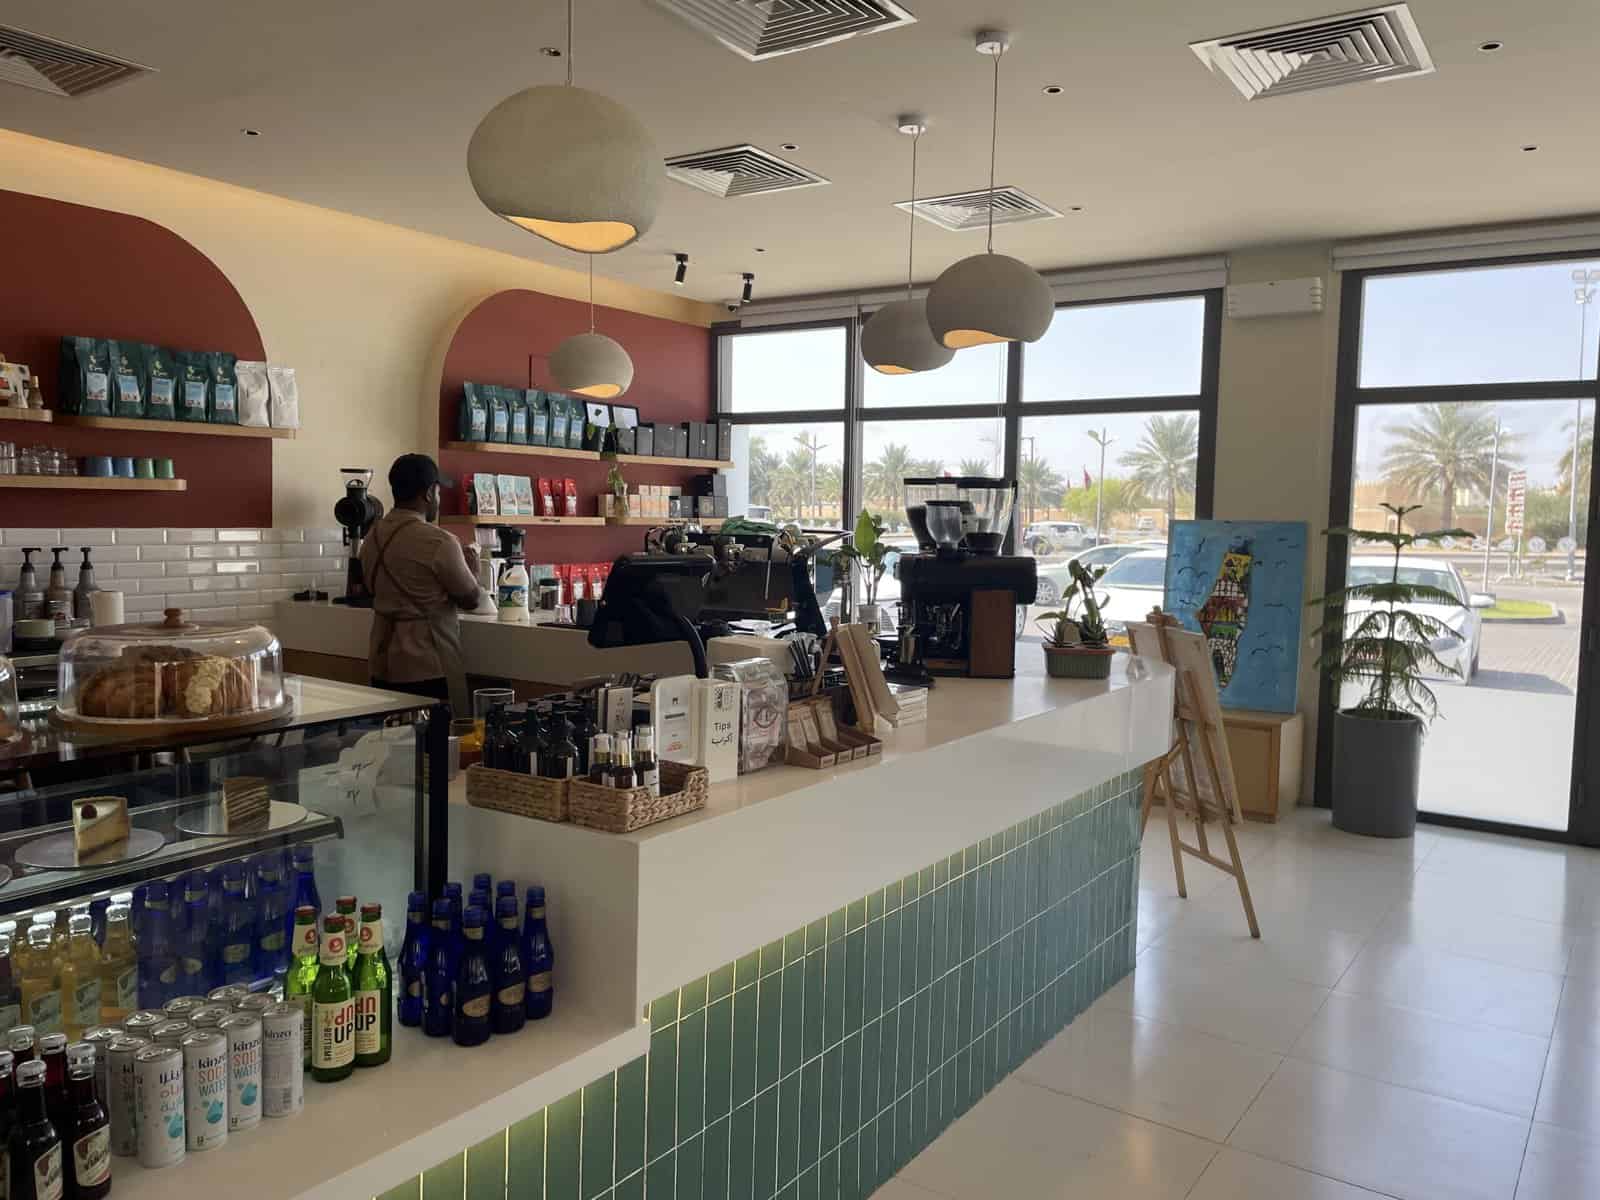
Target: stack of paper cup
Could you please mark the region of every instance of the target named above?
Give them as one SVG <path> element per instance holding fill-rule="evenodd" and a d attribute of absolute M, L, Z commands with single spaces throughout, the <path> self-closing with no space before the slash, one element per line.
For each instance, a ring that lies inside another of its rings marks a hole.
<path fill-rule="evenodd" d="M 98 590 L 91 594 L 92 612 L 92 626 L 120 625 L 124 622 L 124 592 L 116 590 Z"/>

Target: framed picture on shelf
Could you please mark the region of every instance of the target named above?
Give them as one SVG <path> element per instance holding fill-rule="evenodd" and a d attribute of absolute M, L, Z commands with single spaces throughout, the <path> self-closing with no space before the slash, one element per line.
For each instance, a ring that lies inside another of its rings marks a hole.
<path fill-rule="evenodd" d="M 607 436 L 612 424 L 611 405 L 587 400 L 583 405 L 584 421 L 582 448 L 586 450 L 599 451 L 606 448 Z"/>
<path fill-rule="evenodd" d="M 613 404 L 611 408 L 611 419 L 615 440 L 615 449 L 618 453 L 629 454 L 638 453 L 638 436 L 639 410 L 633 406 Z"/>

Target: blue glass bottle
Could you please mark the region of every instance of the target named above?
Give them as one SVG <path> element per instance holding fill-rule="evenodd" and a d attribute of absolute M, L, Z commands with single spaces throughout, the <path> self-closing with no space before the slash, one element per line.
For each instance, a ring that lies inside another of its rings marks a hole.
<path fill-rule="evenodd" d="M 105 935 L 106 914 L 110 904 L 110 896 L 102 896 L 91 901 L 89 907 L 91 919 L 91 932 L 97 944 L 103 947 Z"/>
<path fill-rule="evenodd" d="M 528 886 L 526 894 L 526 916 L 522 938 L 521 955 L 527 982 L 525 1005 L 528 1018 L 536 1020 L 549 1017 L 553 1009 L 553 976 L 554 956 L 545 916 L 545 892 L 543 886 Z"/>
<path fill-rule="evenodd" d="M 487 889 L 475 888 L 469 895 L 464 910 L 476 907 L 483 909 L 487 917 L 494 912 L 492 895 Z M 491 932 L 486 935 L 486 941 L 492 944 L 496 936 Z M 488 923 L 492 929 L 492 921 Z"/>
<path fill-rule="evenodd" d="M 488 1039 L 492 1031 L 491 1014 L 494 985 L 484 941 L 485 911 L 480 907 L 469 907 L 463 918 L 463 944 L 456 977 L 452 1036 L 457 1045 L 468 1046 L 480 1045 Z"/>
<path fill-rule="evenodd" d="M 526 978 L 523 968 L 518 931 L 518 903 L 515 896 L 501 896 L 496 903 L 496 922 L 499 930 L 498 943 L 494 951 L 494 995 L 491 1013 L 493 1032 L 497 1034 L 515 1033 L 522 1028 L 526 1020 L 525 1000 Z"/>
<path fill-rule="evenodd" d="M 144 912 L 137 953 L 138 1002 L 141 1008 L 159 1008 L 178 993 L 175 989 L 178 967 L 172 936 L 167 883 L 155 881 L 144 886 Z"/>
<path fill-rule="evenodd" d="M 426 898 L 423 892 L 414 891 L 408 895 L 406 930 L 399 957 L 400 988 L 399 1019 L 402 1025 L 415 1027 L 423 1024 L 428 964 L 429 929 L 427 923 Z"/>
<path fill-rule="evenodd" d="M 487 872 L 480 872 L 473 875 L 471 891 L 481 891 L 493 894 L 494 889 L 492 875 Z"/>
<path fill-rule="evenodd" d="M 218 983 L 213 977 L 209 953 L 209 900 L 205 872 L 196 869 L 183 877 L 182 921 L 177 938 L 179 961 L 177 995 L 203 996 Z"/>
<path fill-rule="evenodd" d="M 319 917 L 323 910 L 314 874 L 314 853 L 312 845 L 304 844 L 295 846 L 292 854 L 293 870 L 293 885 L 285 916 L 286 947 L 293 934 L 294 911 L 298 906 L 309 905 L 317 910 Z"/>
<path fill-rule="evenodd" d="M 236 864 L 229 864 L 233 869 L 223 879 L 224 893 L 219 941 L 220 983 L 248 985 L 254 980 L 253 954 L 256 938 L 256 925 L 253 906 L 245 894 L 245 872 Z"/>
<path fill-rule="evenodd" d="M 433 905 L 432 932 L 429 937 L 426 1003 L 423 1020 L 423 1031 L 427 1036 L 443 1037 L 451 1034 L 453 1018 L 456 967 L 452 929 L 452 902 L 447 898 L 439 898 Z"/>
<path fill-rule="evenodd" d="M 284 932 L 288 899 L 279 871 L 279 861 L 276 854 L 262 857 L 257 870 L 257 896 L 253 906 L 256 922 L 254 969 L 257 978 L 273 978 L 277 972 L 288 968 L 288 945 Z"/>
<path fill-rule="evenodd" d="M 515 880 L 503 879 L 496 884 L 496 906 L 498 911 L 499 900 L 510 897 L 515 902 L 518 896 L 517 887 Z"/>

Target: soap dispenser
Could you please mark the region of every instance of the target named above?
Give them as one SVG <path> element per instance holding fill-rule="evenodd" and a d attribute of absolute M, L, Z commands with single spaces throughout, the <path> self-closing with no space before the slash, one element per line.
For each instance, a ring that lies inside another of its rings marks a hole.
<path fill-rule="evenodd" d="M 31 561 L 31 554 L 43 552 L 41 547 L 24 547 L 21 551 L 25 559 L 19 577 L 16 601 L 17 606 L 16 619 L 20 620 L 42 618 L 43 614 L 45 595 L 39 584 L 36 570 Z"/>
<path fill-rule="evenodd" d="M 94 567 L 90 559 L 91 547 L 79 547 L 83 555 L 83 561 L 80 567 L 77 585 L 73 592 L 73 610 L 75 618 L 92 619 L 92 594 L 99 590 L 97 586 Z"/>
<path fill-rule="evenodd" d="M 72 618 L 73 595 L 67 586 L 65 568 L 60 556 L 67 551 L 68 547 L 52 547 L 53 560 L 50 570 L 49 580 L 45 595 L 45 609 L 44 616 L 53 620 L 59 625 L 69 624 Z"/>

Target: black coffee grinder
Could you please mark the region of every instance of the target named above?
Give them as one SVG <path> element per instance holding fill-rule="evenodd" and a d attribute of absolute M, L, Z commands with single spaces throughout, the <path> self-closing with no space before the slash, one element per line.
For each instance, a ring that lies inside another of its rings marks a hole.
<path fill-rule="evenodd" d="M 1037 596 L 1037 567 L 1033 557 L 1000 555 L 1009 528 L 1017 491 L 1016 480 L 975 477 L 911 478 L 904 480 L 908 520 L 919 541 L 919 554 L 901 556 L 895 567 L 902 588 L 898 678 L 912 679 L 921 671 L 933 676 L 1008 678 L 1014 677 L 1018 606 L 1032 604 Z"/>
<path fill-rule="evenodd" d="M 343 530 L 343 543 L 347 550 L 347 575 L 345 595 L 332 601 L 354 607 L 371 607 L 372 595 L 363 575 L 360 554 L 364 540 L 384 512 L 384 506 L 369 490 L 373 474 L 372 468 L 341 468 L 346 494 L 335 504 L 334 517 Z"/>

